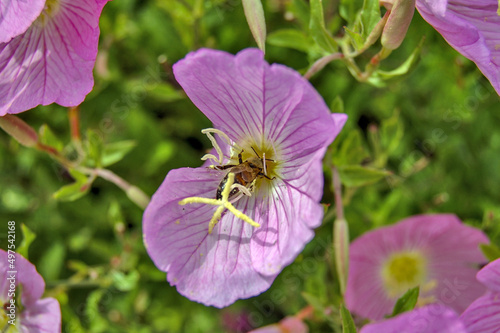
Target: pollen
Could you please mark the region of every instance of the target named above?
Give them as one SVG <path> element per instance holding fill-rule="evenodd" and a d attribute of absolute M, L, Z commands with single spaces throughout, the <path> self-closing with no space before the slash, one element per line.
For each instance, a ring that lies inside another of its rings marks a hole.
<path fill-rule="evenodd" d="M 381 275 L 387 294 L 390 298 L 396 298 L 400 296 L 409 289 L 418 286 L 424 286 L 426 281 L 427 272 L 426 267 L 426 261 L 420 252 L 400 252 L 395 254 L 388 258 L 382 266 Z"/>

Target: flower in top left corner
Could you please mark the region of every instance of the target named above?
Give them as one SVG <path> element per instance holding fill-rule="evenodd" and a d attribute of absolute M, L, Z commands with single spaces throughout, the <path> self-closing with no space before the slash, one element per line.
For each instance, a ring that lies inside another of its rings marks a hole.
<path fill-rule="evenodd" d="M 109 0 L 36 0 L 27 2 L 16 0 L 1 0 L 0 7 L 0 116 L 20 113 L 41 104 L 46 105 L 56 103 L 65 106 L 77 106 L 93 88 L 93 69 L 96 58 L 99 33 L 99 18 L 103 7 Z"/>

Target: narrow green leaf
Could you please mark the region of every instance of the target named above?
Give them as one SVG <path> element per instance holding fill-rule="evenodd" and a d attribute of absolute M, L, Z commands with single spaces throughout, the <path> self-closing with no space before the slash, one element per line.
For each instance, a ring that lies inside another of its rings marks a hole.
<path fill-rule="evenodd" d="M 395 305 L 392 313 L 390 317 L 393 317 L 404 312 L 413 310 L 415 307 L 418 299 L 419 293 L 419 287 L 415 287 L 415 288 L 410 289 L 402 296 L 398 299 Z"/>
<path fill-rule="evenodd" d="M 102 138 L 94 131 L 88 128 L 87 132 L 85 144 L 87 155 L 88 161 L 91 166 L 101 167 L 101 161 L 103 150 L 103 143 Z"/>
<path fill-rule="evenodd" d="M 264 12 L 261 0 L 242 0 L 245 15 L 249 26 L 253 36 L 259 48 L 265 53 L 266 28 L 266 24 L 265 21 Z"/>
<path fill-rule="evenodd" d="M 23 239 L 20 245 L 16 248 L 17 252 L 23 256 L 23 257 L 28 258 L 29 247 L 30 245 L 36 237 L 36 234 L 31 231 L 25 224 L 21 224 L 21 229 L 23 237 Z"/>
<path fill-rule="evenodd" d="M 379 0 L 364 0 L 363 7 L 360 16 L 361 21 L 362 25 L 362 29 L 363 43 L 379 21 L 381 17 L 380 14 L 380 7 Z"/>
<path fill-rule="evenodd" d="M 322 0 L 310 0 L 310 23 L 309 27 L 311 35 L 318 45 L 327 53 L 333 53 L 337 51 L 337 44 L 325 27 L 324 15 L 323 10 Z"/>
<path fill-rule="evenodd" d="M 39 132 L 39 141 L 43 144 L 51 147 L 56 149 L 56 150 L 60 152 L 62 151 L 64 147 L 63 143 L 59 140 L 47 124 L 44 124 L 40 127 Z"/>
<path fill-rule="evenodd" d="M 492 261 L 497 259 L 500 258 L 500 248 L 497 246 L 493 244 L 480 244 L 479 246 L 481 250 L 485 256 L 489 261 Z"/>
<path fill-rule="evenodd" d="M 381 126 L 380 133 L 381 144 L 384 151 L 387 155 L 391 155 L 398 147 L 404 134 L 403 124 L 399 120 L 399 112 L 395 111 L 393 115 L 388 119 L 383 121 Z"/>
<path fill-rule="evenodd" d="M 48 245 L 49 247 L 44 252 L 42 257 L 37 266 L 37 270 L 43 275 L 46 280 L 56 280 L 60 278 L 60 273 L 63 267 L 65 260 L 66 252 L 66 248 L 61 240 L 54 240 Z"/>
<path fill-rule="evenodd" d="M 331 104 L 330 109 L 332 113 L 344 113 L 344 104 L 342 98 L 338 95 L 337 95 Z"/>
<path fill-rule="evenodd" d="M 304 28 L 308 28 L 310 19 L 310 15 L 309 6 L 307 2 L 303 0 L 291 0 L 293 1 L 289 2 L 288 10 L 294 15 Z"/>
<path fill-rule="evenodd" d="M 274 32 L 270 34 L 267 38 L 267 42 L 272 45 L 282 47 L 290 48 L 308 53 L 313 46 L 307 36 L 302 32 L 298 30 L 292 29 L 282 29 Z"/>
<path fill-rule="evenodd" d="M 338 166 L 359 165 L 363 160 L 369 156 L 363 145 L 363 140 L 362 135 L 359 130 L 352 130 L 348 132 L 347 137 L 343 140 L 341 145 L 339 149 L 334 152 L 333 159 L 334 165 Z"/>
<path fill-rule="evenodd" d="M 364 40 L 360 33 L 358 33 L 354 31 L 347 27 L 344 27 L 346 34 L 350 37 L 352 44 L 356 50 L 357 50 L 361 49 L 364 45 Z"/>
<path fill-rule="evenodd" d="M 391 174 L 389 171 L 360 166 L 361 165 L 348 165 L 346 166 L 339 166 L 338 168 L 341 181 L 344 185 L 350 187 L 354 187 L 365 186 L 376 182 Z"/>
<path fill-rule="evenodd" d="M 159 82 L 155 82 L 146 86 L 145 89 L 147 90 L 148 94 L 151 98 L 161 102 L 172 102 L 180 100 L 185 98 L 185 96 L 182 92 L 175 88 L 171 85 L 167 83 Z"/>
<path fill-rule="evenodd" d="M 356 333 L 357 331 L 352 316 L 347 308 L 342 304 L 340 310 L 340 312 L 342 320 L 342 332 L 345 333 Z"/>
<path fill-rule="evenodd" d="M 356 18 L 356 14 L 358 10 L 358 8 L 361 8 L 362 2 L 364 0 L 340 0 L 339 11 L 340 16 L 347 21 L 348 25 L 352 25 L 354 22 Z"/>
<path fill-rule="evenodd" d="M 89 179 L 86 175 L 73 169 L 68 171 L 75 180 L 75 182 L 71 184 L 63 186 L 57 191 L 53 195 L 54 198 L 61 201 L 73 201 L 78 199 L 85 195 L 89 190 L 91 185 L 92 184 L 88 183 Z"/>
<path fill-rule="evenodd" d="M 90 293 L 87 299 L 87 303 L 85 309 L 85 313 L 88 318 L 92 318 L 92 320 L 89 320 L 90 327 L 90 331 L 97 333 L 105 332 L 109 331 L 109 324 L 107 320 L 102 316 L 103 310 L 102 312 L 101 301 L 105 293 L 107 291 L 103 289 L 99 289 Z"/>
<path fill-rule="evenodd" d="M 102 158 L 102 166 L 106 167 L 115 163 L 119 161 L 127 154 L 136 146 L 136 142 L 133 140 L 124 140 L 126 141 L 121 141 L 108 144 L 104 146 Z"/>
<path fill-rule="evenodd" d="M 302 292 L 301 294 L 302 296 L 309 305 L 310 305 L 316 310 L 321 313 L 324 312 L 324 305 L 323 305 L 321 300 L 316 296 L 306 292 Z"/>

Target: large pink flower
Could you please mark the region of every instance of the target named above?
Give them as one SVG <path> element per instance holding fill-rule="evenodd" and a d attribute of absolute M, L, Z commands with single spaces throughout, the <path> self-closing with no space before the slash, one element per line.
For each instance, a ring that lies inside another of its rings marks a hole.
<path fill-rule="evenodd" d="M 475 278 L 480 264 L 486 261 L 478 246 L 482 243 L 487 243 L 488 239 L 483 232 L 463 224 L 456 216 L 447 214 L 413 216 L 394 225 L 385 227 L 366 233 L 354 241 L 350 247 L 349 275 L 345 298 L 347 307 L 358 315 L 375 320 L 382 319 L 386 314 L 390 314 L 397 299 L 409 289 L 420 285 L 420 303 L 441 303 L 460 313 L 474 300 L 483 294 L 485 289 Z"/>
<path fill-rule="evenodd" d="M 44 292 L 45 287 L 45 283 L 42 277 L 36 270 L 35 266 L 28 261 L 19 254 L 15 254 L 15 260 L 12 260 L 5 251 L 0 249 L 0 304 L 3 308 L 0 317 L 0 331 L 9 326 L 8 320 L 14 320 L 16 329 L 20 332 L 41 333 L 54 333 L 61 332 L 61 313 L 59 304 L 57 300 L 53 298 L 41 298 Z M 21 299 L 14 299 L 16 308 L 14 311 L 11 301 L 12 290 L 20 291 Z"/>
<path fill-rule="evenodd" d="M 93 87 L 93 69 L 96 57 L 99 32 L 98 20 L 103 7 L 108 0 L 53 0 L 41 1 L 32 1 L 34 6 L 25 12 L 23 2 L 16 0 L 1 1 L 3 19 L 0 24 L 2 35 L 0 47 L 0 116 L 22 112 L 40 104 L 45 105 L 55 102 L 64 106 L 74 106 L 80 104 Z"/>
<path fill-rule="evenodd" d="M 416 6 L 422 17 L 436 29 L 445 39 L 450 45 L 467 58 L 474 61 L 483 74 L 487 77 L 500 96 L 500 17 L 497 12 L 499 4 L 497 0 L 417 0 Z"/>
<path fill-rule="evenodd" d="M 235 56 L 221 51 L 202 49 L 188 55 L 174 66 L 174 75 L 192 101 L 213 123 L 217 133 L 225 133 L 227 138 L 218 140 L 225 157 L 219 164 L 239 164 L 238 154 L 242 152 L 242 161 L 265 157 L 264 168 L 248 192 L 233 203 L 235 208 L 261 226 L 256 228 L 226 210 L 211 234 L 207 231 L 216 207 L 201 203 L 179 205 L 179 201 L 192 196 L 215 199 L 217 190 L 230 169 L 218 170 L 206 166 L 198 168 L 184 168 L 170 171 L 145 211 L 143 222 L 144 241 L 148 252 L 157 267 L 167 273 L 167 279 L 180 293 L 193 300 L 222 308 L 240 298 L 246 298 L 259 294 L 268 288 L 284 266 L 289 265 L 314 235 L 313 229 L 322 223 L 323 209 L 319 203 L 323 191 L 322 159 L 326 149 L 340 131 L 347 117 L 342 114 L 331 114 L 321 97 L 308 82 L 292 69 L 276 64 L 270 65 L 264 61 L 262 51 L 248 48 Z"/>

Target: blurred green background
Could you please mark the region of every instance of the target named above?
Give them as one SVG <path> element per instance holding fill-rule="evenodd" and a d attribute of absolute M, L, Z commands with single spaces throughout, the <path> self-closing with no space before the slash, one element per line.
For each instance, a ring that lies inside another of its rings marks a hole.
<path fill-rule="evenodd" d="M 141 227 L 142 211 L 115 185 L 98 178 L 86 196 L 74 201 L 59 201 L 52 196 L 59 188 L 72 182 L 71 175 L 47 154 L 21 146 L 1 131 L 0 136 L 0 221 L 16 221 L 18 242 L 23 238 L 20 225 L 25 224 L 36 236 L 29 249 L 29 260 L 35 264 L 47 283 L 46 294 L 58 298 L 62 308 L 64 332 L 244 332 L 294 314 L 309 303 L 320 309 L 308 323 L 312 332 L 330 332 L 339 328 L 339 292 L 333 266 L 332 245 L 333 213 L 329 211 L 315 238 L 297 259 L 279 275 L 270 290 L 257 297 L 239 301 L 225 309 L 206 307 L 183 298 L 165 280 L 165 274 L 157 270 L 144 249 Z M 455 51 L 416 12 L 405 41 L 380 67 L 387 70 L 394 69 L 406 60 L 425 35 L 419 63 L 409 74 L 378 87 L 356 81 L 342 62 L 332 62 L 310 80 L 334 111 L 344 110 L 350 118 L 327 157 L 324 203 L 333 205 L 330 164 L 339 166 L 344 184 L 345 212 L 353 238 L 370 229 L 395 222 L 410 215 L 434 212 L 454 212 L 465 222 L 483 229 L 495 244 L 500 244 L 500 114 L 498 95 L 474 65 Z M 95 87 L 79 109 L 82 137 L 95 137 L 104 145 L 132 139 L 136 144 L 122 159 L 108 168 L 152 196 L 169 170 L 185 166 L 196 167 L 210 143 L 199 131 L 212 125 L 185 96 L 172 74 L 171 66 L 188 52 L 203 46 L 234 52 L 256 45 L 248 29 L 240 0 L 115 0 L 105 6 L 101 20 L 100 50 L 95 70 Z M 264 2 L 269 41 L 266 47 L 266 61 L 283 63 L 303 73 L 322 53 L 316 49 L 299 51 L 306 46 L 289 47 L 274 33 L 282 29 L 293 29 L 307 36 L 308 3 L 300 0 L 286 1 L 270 0 Z M 66 147 L 64 151 L 71 157 L 75 152 L 70 141 L 67 108 L 51 105 L 20 114 L 21 118 L 37 130 L 45 123 Z M 327 30 L 341 38 L 346 19 L 338 15 L 338 1 L 324 0 L 324 10 Z M 378 51 L 377 44 L 358 58 L 362 65 Z M 7 227 L 0 231 L 2 249 L 6 244 Z M 360 9 L 363 1 L 354 1 L 351 8 Z"/>

